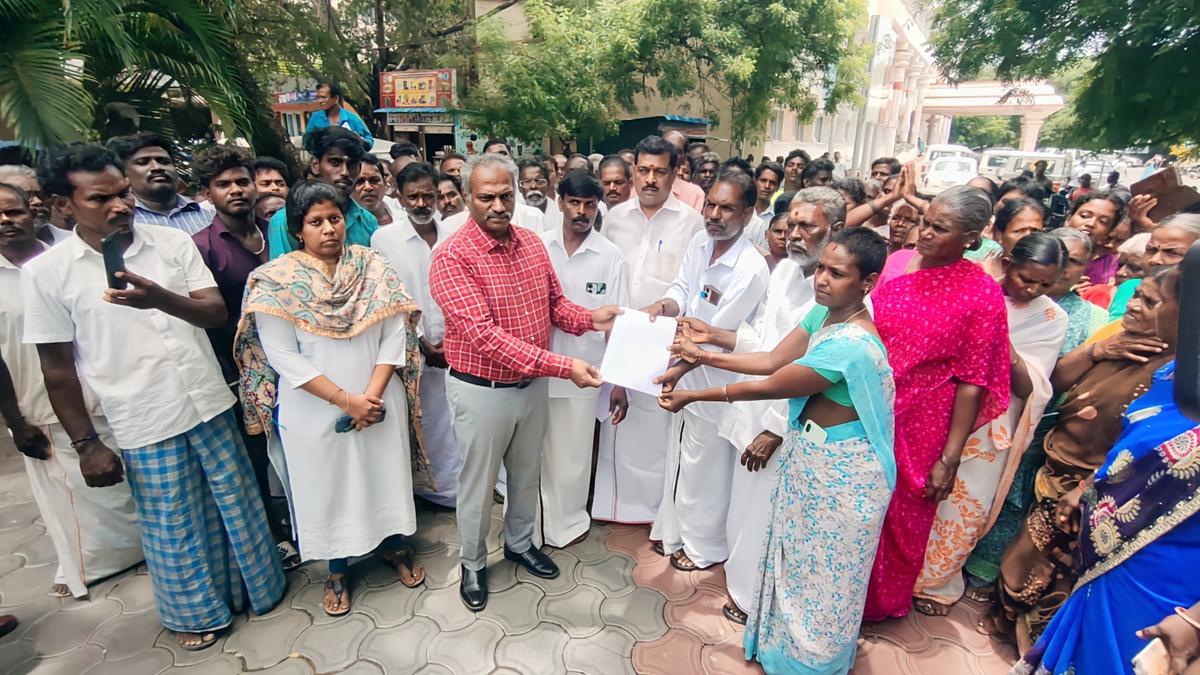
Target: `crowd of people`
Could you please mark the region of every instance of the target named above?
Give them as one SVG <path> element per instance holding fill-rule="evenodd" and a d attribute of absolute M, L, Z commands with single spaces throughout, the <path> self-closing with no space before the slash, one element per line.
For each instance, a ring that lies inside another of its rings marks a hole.
<path fill-rule="evenodd" d="M 190 180 L 201 201 L 181 195 L 180 152 L 168 138 L 148 133 L 43 149 L 32 166 L 0 166 L 0 403 L 60 560 L 52 594 L 84 598 L 89 584 L 146 560 L 161 621 L 188 651 L 209 647 L 242 611 L 268 612 L 284 595 L 284 571 L 314 560 L 328 561 L 322 608 L 333 617 L 352 610 L 352 560 L 376 553 L 409 589 L 425 581 L 415 546 L 417 499 L 456 513 L 461 555 L 460 599 L 473 612 L 488 604 L 488 531 L 494 501 L 504 501 L 503 556 L 542 578 L 560 574 L 544 547 L 568 548 L 587 538 L 592 521 L 650 525 L 648 543 L 681 573 L 725 564 L 727 620 L 746 625 L 745 652 L 769 673 L 847 673 L 855 660 L 860 625 L 920 612 L 942 616 L 965 595 L 991 604 L 980 629 L 1015 641 L 1023 657 L 1017 673 L 1108 672 L 1160 636 L 1179 667 L 1197 653 L 1200 635 L 1200 585 L 1178 571 L 1199 544 L 1200 431 L 1171 402 L 1182 255 L 1200 236 L 1200 214 L 1150 219 L 1155 197 L 1081 185 L 1062 227 L 1051 228 L 1045 186 L 1034 172 L 997 184 L 983 175 L 931 197 L 920 192 L 920 163 L 879 157 L 861 179 L 843 161 L 796 151 L 772 161 L 725 158 L 674 130 L 608 156 L 548 155 L 513 161 L 507 142 L 489 139 L 480 155 L 443 154 L 428 164 L 411 144 L 394 144 L 389 163 L 367 153 L 365 126 L 323 86 L 330 107 L 303 137 L 309 162 L 297 181 L 285 163 L 229 144 L 205 147 L 191 157 Z M 605 383 L 598 367 L 617 315 L 635 309 L 676 325 L 676 337 L 658 397 Z"/>

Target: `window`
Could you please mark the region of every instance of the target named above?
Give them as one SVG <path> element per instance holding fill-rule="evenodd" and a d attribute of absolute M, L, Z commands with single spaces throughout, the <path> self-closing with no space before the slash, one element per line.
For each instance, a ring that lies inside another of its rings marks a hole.
<path fill-rule="evenodd" d="M 794 132 L 794 141 L 804 141 L 804 127 L 798 114 L 795 115 Z"/>
<path fill-rule="evenodd" d="M 823 116 L 816 118 L 814 126 L 814 141 L 819 142 L 824 142 L 825 126 L 825 120 Z"/>
<path fill-rule="evenodd" d="M 782 110 L 776 110 L 772 122 L 770 135 L 772 140 L 782 140 L 783 118 L 784 114 Z"/>

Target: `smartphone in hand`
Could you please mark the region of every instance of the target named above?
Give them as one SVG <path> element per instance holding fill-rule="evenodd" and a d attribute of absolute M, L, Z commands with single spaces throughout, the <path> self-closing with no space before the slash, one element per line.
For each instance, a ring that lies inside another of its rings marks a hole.
<path fill-rule="evenodd" d="M 349 415 L 343 415 L 335 421 L 335 433 L 346 433 L 354 430 L 354 419 Z M 386 409 L 381 409 L 380 412 L 379 418 L 376 423 L 381 422 L 386 418 Z"/>
<path fill-rule="evenodd" d="M 131 242 L 132 235 L 131 231 L 123 230 L 106 235 L 101 241 L 101 248 L 107 279 L 108 287 L 117 290 L 123 290 L 129 285 L 125 279 L 116 277 L 116 272 L 125 272 L 124 253 Z"/>

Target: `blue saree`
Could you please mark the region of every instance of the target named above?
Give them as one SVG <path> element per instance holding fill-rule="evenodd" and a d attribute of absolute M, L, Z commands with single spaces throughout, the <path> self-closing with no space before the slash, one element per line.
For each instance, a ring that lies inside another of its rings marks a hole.
<path fill-rule="evenodd" d="M 747 622 L 744 644 L 747 659 L 756 659 L 768 674 L 807 675 L 846 673 L 853 663 L 869 578 L 883 522 L 895 481 L 895 464 L 892 452 L 894 384 L 884 349 L 879 341 L 855 324 L 836 324 L 813 333 L 808 353 L 794 363 L 812 368 L 832 382 L 845 381 L 859 420 L 827 428 L 827 438 L 819 444 L 804 437 L 798 419 L 808 397 L 789 400 L 789 431 L 777 458 L 779 478 L 773 496 L 773 511 L 762 552 L 760 581 Z"/>
<path fill-rule="evenodd" d="M 1200 428 L 1178 410 L 1173 401 L 1174 367 L 1174 361 L 1159 369 L 1148 392 L 1128 406 L 1122 434 L 1096 475 L 1094 485 L 1081 499 L 1081 528 L 1077 566 L 1079 582 L 1036 644 L 1013 669 L 1014 675 L 1081 673 L 1132 673 L 1131 660 L 1147 643 L 1136 636 L 1137 630 L 1156 624 L 1177 606 L 1190 606 L 1200 599 L 1200 576 L 1184 570 L 1200 553 Z"/>

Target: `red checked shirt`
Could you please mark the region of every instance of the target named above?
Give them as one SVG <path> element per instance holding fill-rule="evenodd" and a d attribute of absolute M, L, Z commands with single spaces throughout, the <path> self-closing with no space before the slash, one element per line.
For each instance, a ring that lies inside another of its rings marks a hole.
<path fill-rule="evenodd" d="M 471 219 L 457 233 L 435 251 L 430 270 L 431 294 L 444 313 L 446 328 L 443 346 L 448 364 L 455 370 L 496 382 L 512 382 L 537 377 L 569 378 L 572 359 L 548 351 L 552 325 L 575 336 L 593 330 L 592 312 L 566 299 L 543 244 L 533 231 L 510 225 L 510 240 L 503 244 L 485 232 Z"/>

